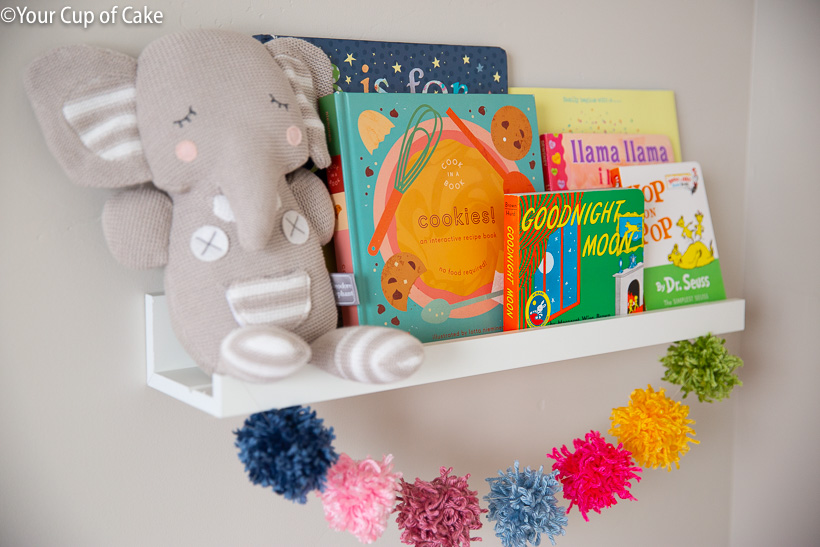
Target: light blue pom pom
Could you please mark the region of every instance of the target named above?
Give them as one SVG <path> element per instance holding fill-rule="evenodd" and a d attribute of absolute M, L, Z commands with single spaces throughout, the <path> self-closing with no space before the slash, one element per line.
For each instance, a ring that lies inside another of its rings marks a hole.
<path fill-rule="evenodd" d="M 497 521 L 494 528 L 496 536 L 500 538 L 504 547 L 526 547 L 528 541 L 535 546 L 540 545 L 541 534 L 547 534 L 551 543 L 555 545 L 554 536 L 566 534 L 563 528 L 568 522 L 565 508 L 557 506 L 556 494 L 562 490 L 561 484 L 555 479 L 556 471 L 544 475 L 543 466 L 536 472 L 527 467 L 524 471 L 520 471 L 519 462 L 515 461 L 513 468 L 508 468 L 506 473 L 499 471 L 499 477 L 486 478 L 490 485 L 490 493 L 483 498 L 489 503 L 488 521 Z"/>

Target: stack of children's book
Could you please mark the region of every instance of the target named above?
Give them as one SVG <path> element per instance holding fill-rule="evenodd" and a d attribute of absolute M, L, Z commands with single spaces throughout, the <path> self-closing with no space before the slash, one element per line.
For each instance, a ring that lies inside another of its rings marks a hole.
<path fill-rule="evenodd" d="M 501 48 L 306 38 L 326 51 L 334 66 L 337 92 L 319 100 L 333 162 L 325 175 L 336 211 L 335 280 L 346 296 L 342 312 L 343 323 L 392 326 L 410 332 L 425 342 L 619 315 L 725 298 L 716 244 L 701 168 L 696 162 L 682 163 L 674 96 L 672 91 L 506 88 L 507 56 Z"/>

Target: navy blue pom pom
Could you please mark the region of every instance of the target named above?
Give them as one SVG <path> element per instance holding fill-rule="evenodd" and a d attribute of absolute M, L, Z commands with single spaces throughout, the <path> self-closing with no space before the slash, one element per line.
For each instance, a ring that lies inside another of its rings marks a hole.
<path fill-rule="evenodd" d="M 308 407 L 297 406 L 278 410 L 272 410 L 251 415 L 245 422 L 242 428 L 234 432 L 237 437 L 235 445 L 240 449 L 239 456 L 252 482 L 272 489 L 286 498 L 303 504 L 307 502 L 307 494 L 313 490 L 323 490 L 328 468 L 339 458 L 330 443 L 335 439 L 332 428 L 323 428 L 323 420 L 316 418 L 316 413 Z"/>

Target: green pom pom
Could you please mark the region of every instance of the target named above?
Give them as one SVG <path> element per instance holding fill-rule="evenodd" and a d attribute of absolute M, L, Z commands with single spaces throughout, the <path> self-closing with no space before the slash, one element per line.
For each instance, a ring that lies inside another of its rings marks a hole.
<path fill-rule="evenodd" d="M 660 359 L 666 368 L 663 380 L 680 386 L 685 399 L 690 391 L 696 393 L 700 402 L 710 402 L 721 400 L 729 396 L 734 386 L 743 384 L 734 373 L 735 369 L 743 365 L 743 361 L 738 357 L 730 354 L 724 346 L 725 341 L 710 334 L 699 338 L 692 342 L 684 340 L 670 346 L 665 357 Z"/>

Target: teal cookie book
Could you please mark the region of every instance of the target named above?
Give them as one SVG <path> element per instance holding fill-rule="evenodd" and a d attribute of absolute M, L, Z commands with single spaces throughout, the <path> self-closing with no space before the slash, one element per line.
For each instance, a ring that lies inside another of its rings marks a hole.
<path fill-rule="evenodd" d="M 424 342 L 502 331 L 501 295 L 503 287 L 503 212 L 505 192 L 544 191 L 533 97 L 522 96 L 465 94 L 387 94 L 337 93 L 320 99 L 320 114 L 327 127 L 332 164 L 326 174 L 337 217 L 334 241 L 338 271 L 352 276 L 346 287 L 355 287 L 359 302 L 342 308 L 343 323 L 392 326 L 410 332 Z"/>

